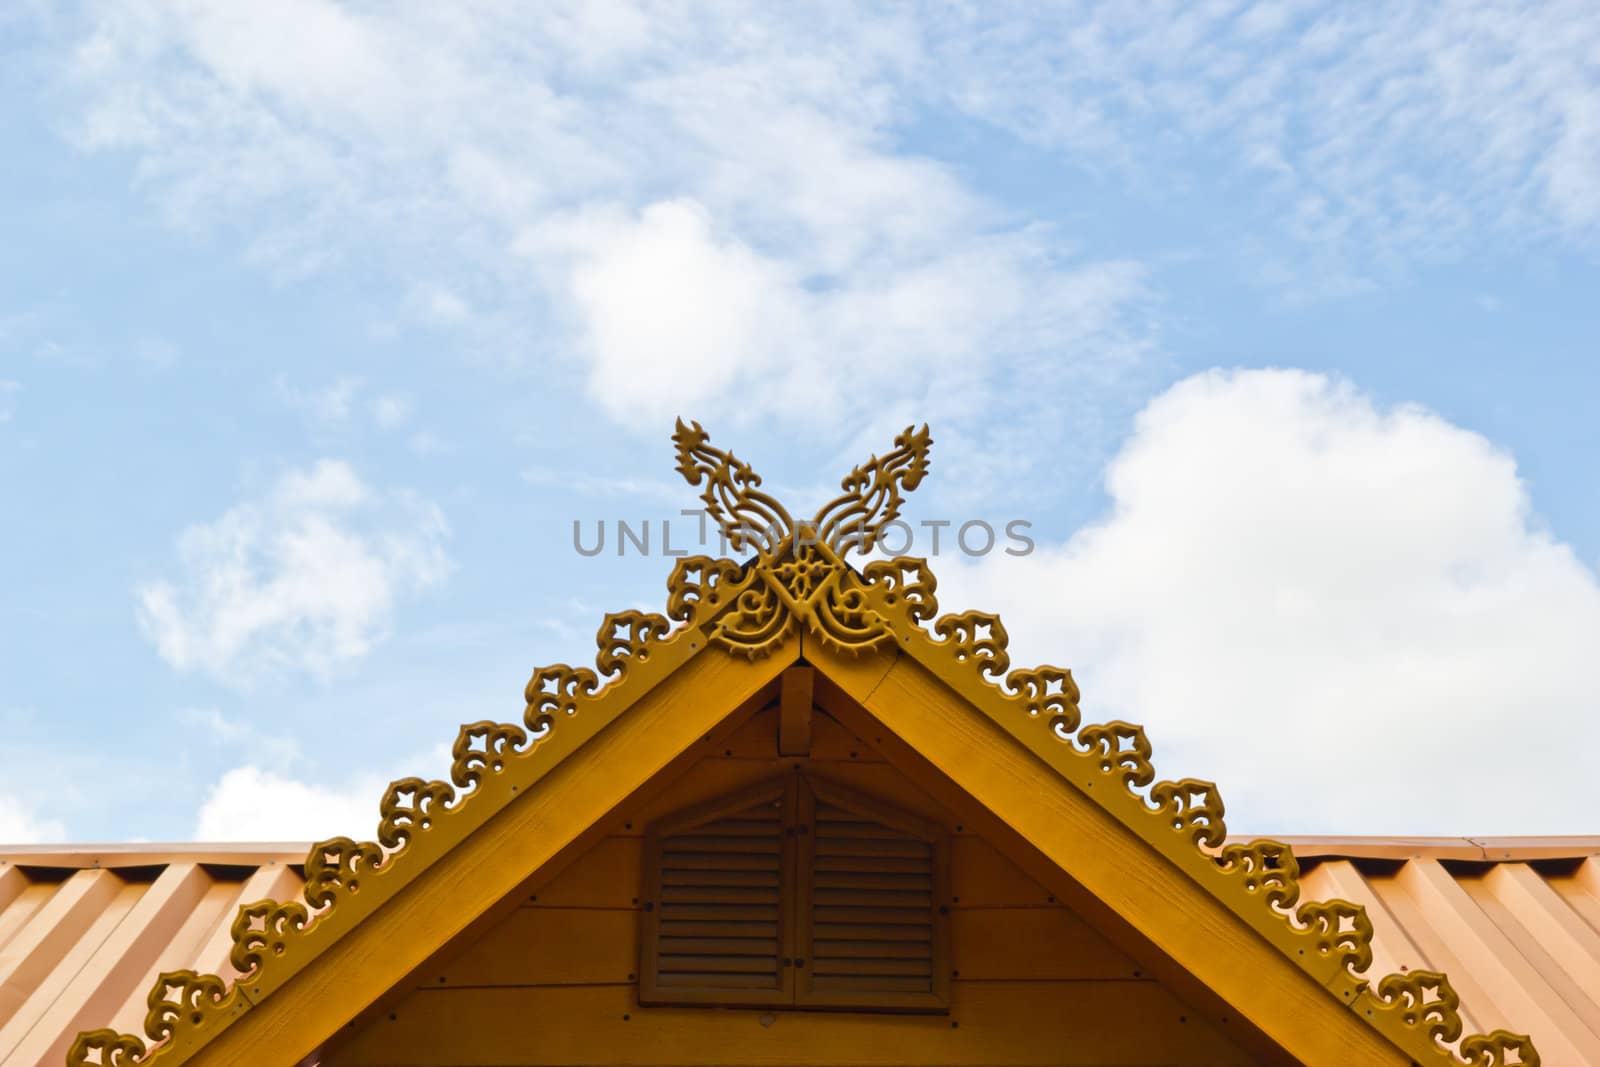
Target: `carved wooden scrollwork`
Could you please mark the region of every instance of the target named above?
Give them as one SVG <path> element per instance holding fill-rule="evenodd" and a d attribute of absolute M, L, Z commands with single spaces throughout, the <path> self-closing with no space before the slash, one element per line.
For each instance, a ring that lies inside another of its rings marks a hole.
<path fill-rule="evenodd" d="M 68 1051 L 68 1063 L 74 1065 L 87 1065 L 91 1067 L 130 1067 L 144 1060 L 146 1049 L 145 1042 L 133 1035 L 124 1034 L 112 1029 L 101 1028 L 80 1033 Z"/>
<path fill-rule="evenodd" d="M 416 875 L 415 852 L 436 855 L 456 843 L 555 764 L 539 758 L 557 739 L 598 729 L 706 645 L 751 658 L 769 654 L 799 634 L 846 654 L 892 645 L 905 650 L 1047 761 L 1076 787 L 1200 883 L 1416 1058 L 1487 1067 L 1535 1066 L 1540 1061 L 1529 1037 L 1500 1030 L 1462 1038 L 1458 999 L 1443 975 L 1419 970 L 1369 983 L 1373 930 L 1365 909 L 1344 900 L 1302 901 L 1299 866 L 1289 846 L 1268 840 L 1228 843 L 1221 796 L 1213 783 L 1191 778 L 1157 782 L 1144 728 L 1118 719 L 1084 725 L 1072 672 L 1052 666 L 1012 670 L 1006 629 L 995 615 L 972 611 L 937 617 L 936 580 L 923 559 L 871 560 L 857 570 L 844 557 L 872 549 L 929 469 L 928 429 L 906 428 L 889 453 L 855 468 L 840 483 L 844 493 L 798 524 L 748 464 L 713 446 L 700 424 L 679 421 L 674 438 L 679 472 L 695 487 L 730 547 L 756 554 L 744 562 L 705 556 L 679 558 L 668 579 L 665 614 L 619 611 L 601 620 L 594 667 L 555 664 L 532 672 L 522 724 L 483 720 L 462 726 L 454 742 L 448 782 L 409 778 L 393 782 L 381 800 L 375 841 L 332 838 L 311 848 L 302 901 L 257 901 L 239 909 L 229 961 L 243 977 L 231 987 L 218 976 L 182 971 L 163 974 L 150 993 L 145 1040 L 103 1029 L 83 1032 L 72 1045 L 68 1064 L 113 1067 L 148 1063 L 172 1051 L 180 1062 L 242 1008 L 241 982 L 253 999 L 267 994 Z"/>

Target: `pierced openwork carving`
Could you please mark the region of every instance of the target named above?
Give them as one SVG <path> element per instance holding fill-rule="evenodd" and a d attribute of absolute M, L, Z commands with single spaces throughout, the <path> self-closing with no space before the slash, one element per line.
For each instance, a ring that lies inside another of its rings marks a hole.
<path fill-rule="evenodd" d="M 115 1030 L 103 1028 L 79 1033 L 68 1053 L 68 1063 L 74 1065 L 94 1065 L 98 1067 L 129 1067 L 143 1060 L 146 1050 L 145 1042 L 133 1035 L 121 1034 Z"/>
<path fill-rule="evenodd" d="M 1423 1037 L 1432 1049 L 1449 1055 L 1447 1046 L 1461 1038 L 1463 1029 L 1459 996 L 1445 975 L 1436 971 L 1418 970 L 1402 974 L 1388 975 L 1378 982 L 1375 993 L 1369 991 L 1368 1014 L 1395 1020 L 1398 1025 Z M 1489 1034 L 1473 1035 L 1459 1042 L 1459 1056 L 1451 1055 L 1452 1060 L 1478 1067 L 1512 1067 L 1516 1065 L 1538 1066 L 1540 1058 L 1528 1037 L 1496 1029 Z"/>
<path fill-rule="evenodd" d="M 180 1021 L 197 1026 L 203 1022 L 205 1009 L 221 1005 L 226 995 L 226 987 L 219 977 L 208 975 L 200 975 L 190 969 L 162 973 L 149 998 L 145 1026 L 147 1036 L 153 1041 L 162 1041 L 169 1037 Z"/>
<path fill-rule="evenodd" d="M 1260 895 L 1268 906 L 1281 912 L 1290 911 L 1299 899 L 1299 865 L 1289 845 L 1266 839 L 1246 843 L 1229 843 L 1221 849 L 1215 860 L 1218 870 L 1235 879 L 1245 894 Z"/>
<path fill-rule="evenodd" d="M 1292 960 L 1311 970 L 1348 1002 L 1369 994 L 1365 973 L 1371 966 L 1373 928 L 1364 908 L 1343 900 L 1302 902 L 1298 863 L 1288 845 L 1278 842 L 1227 843 L 1223 800 L 1214 783 L 1193 778 L 1156 782 L 1150 742 L 1141 726 L 1119 720 L 1080 726 L 1079 692 L 1068 671 L 1052 666 L 1011 670 L 1005 629 L 998 618 L 980 611 L 943 616 L 932 623 L 931 632 L 908 631 L 909 649 L 924 664 L 1042 754 L 1055 757 L 1062 774 L 1154 843 L 1270 936 Z M 1539 1062 L 1528 1037 L 1498 1031 L 1462 1040 L 1458 1047 L 1466 1062 L 1491 1067 Z M 1435 1044 L 1433 1054 L 1462 1063 L 1451 1050 Z M 1121 789 L 1093 788 L 1103 780 Z"/>
<path fill-rule="evenodd" d="M 749 464 L 714 446 L 700 424 L 679 421 L 675 435 L 679 471 L 700 493 L 708 515 L 715 521 L 726 546 L 757 554 L 745 567 L 698 557 L 680 560 L 670 581 L 669 617 L 682 618 L 689 605 L 700 604 L 720 609 L 708 630 L 709 641 L 752 659 L 773 653 L 800 628 L 837 651 L 857 651 L 892 641 L 894 619 L 916 625 L 933 616 L 933 579 L 922 560 L 871 561 L 859 573 L 845 562 L 845 556 L 874 549 L 886 527 L 898 519 L 905 492 L 915 488 L 928 470 L 931 438 L 927 430 L 909 427 L 895 438 L 895 449 L 853 469 L 840 483 L 844 493 L 818 511 L 812 520 L 797 523 L 783 505 L 760 488 L 761 480 Z"/>
<path fill-rule="evenodd" d="M 375 842 L 336 838 L 312 846 L 302 901 L 257 901 L 239 909 L 229 961 L 242 977 L 231 987 L 219 976 L 182 971 L 163 974 L 150 993 L 145 1040 L 103 1029 L 79 1034 L 68 1063 L 118 1067 L 160 1059 L 182 1062 L 249 1005 L 276 989 L 574 749 L 708 644 L 748 658 L 764 657 L 801 633 L 830 650 L 850 653 L 897 646 L 1052 765 L 1067 780 L 1201 884 L 1413 1057 L 1486 1067 L 1539 1064 L 1529 1038 L 1499 1030 L 1462 1039 L 1457 997 L 1442 975 L 1421 971 L 1370 981 L 1372 926 L 1363 908 L 1343 900 L 1303 902 L 1294 853 L 1279 842 L 1227 843 L 1222 799 L 1213 783 L 1191 778 L 1157 782 L 1144 729 L 1120 720 L 1082 725 L 1077 686 L 1068 670 L 1051 666 L 1011 670 L 1007 633 L 997 616 L 971 611 L 937 618 L 936 581 L 923 559 L 871 560 L 856 570 L 845 557 L 873 549 L 929 469 L 928 429 L 907 428 L 883 458 L 873 457 L 842 479 L 843 494 L 798 524 L 748 464 L 713 446 L 699 424 L 679 421 L 674 437 L 679 471 L 695 487 L 728 546 L 754 555 L 743 562 L 704 556 L 678 558 L 668 580 L 664 615 L 631 610 L 607 615 L 598 630 L 594 668 L 561 664 L 536 669 L 526 687 L 523 724 L 480 721 L 462 726 L 453 746 L 449 782 L 404 778 L 384 792 Z"/>
<path fill-rule="evenodd" d="M 452 747 L 451 781 L 462 790 L 472 789 L 482 780 L 484 773 L 498 774 L 504 770 L 507 759 L 522 752 L 528 741 L 528 734 L 521 726 L 485 720 L 462 726 Z"/>
<path fill-rule="evenodd" d="M 253 977 L 267 960 L 280 956 L 285 952 L 291 932 L 302 930 L 310 920 L 310 913 L 306 905 L 296 901 L 281 903 L 270 899 L 242 906 L 231 927 L 233 946 L 230 953 L 230 964 L 244 976 Z"/>
<path fill-rule="evenodd" d="M 671 624 L 665 616 L 633 610 L 607 614 L 601 625 L 598 638 L 600 649 L 596 662 L 601 673 L 609 677 L 622 671 L 630 660 L 648 656 L 648 644 L 666 636 L 671 630 Z"/>
<path fill-rule="evenodd" d="M 417 832 L 429 829 L 437 811 L 454 800 L 455 790 L 450 784 L 442 781 L 426 781 L 414 776 L 391 782 L 380 803 L 380 821 L 377 833 L 378 844 L 385 850 L 394 851 L 399 849 Z M 382 861 L 379 857 L 371 860 L 374 865 Z"/>

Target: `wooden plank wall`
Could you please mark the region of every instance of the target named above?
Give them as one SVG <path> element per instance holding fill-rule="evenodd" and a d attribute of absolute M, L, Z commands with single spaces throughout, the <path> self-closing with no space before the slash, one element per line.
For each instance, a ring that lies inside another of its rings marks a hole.
<path fill-rule="evenodd" d="M 809 759 L 777 757 L 777 708 L 759 713 L 679 779 L 613 820 L 613 832 L 528 898 L 496 928 L 458 953 L 386 1013 L 329 1054 L 329 1067 L 446 1067 L 450 1065 L 697 1065 L 1181 1065 L 1246 1064 L 1246 1057 L 1086 923 L 878 758 L 869 745 L 817 711 Z M 656 818 L 798 768 L 941 823 L 952 831 L 952 985 L 950 1013 L 938 1016 L 705 1008 L 641 1008 L 636 1001 L 642 830 Z"/>

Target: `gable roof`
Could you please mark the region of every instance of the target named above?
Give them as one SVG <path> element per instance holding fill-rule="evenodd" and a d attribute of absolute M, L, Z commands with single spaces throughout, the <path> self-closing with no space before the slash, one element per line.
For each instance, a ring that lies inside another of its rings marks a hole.
<path fill-rule="evenodd" d="M 159 972 L 186 969 L 236 978 L 228 963 L 232 921 L 239 907 L 265 897 L 290 900 L 301 894 L 309 842 L 249 844 L 128 844 L 0 847 L 0 980 L 7 1019 L 0 1026 L 0 1064 L 54 1062 L 82 1027 L 99 1025 L 142 1033 L 148 991 Z M 1494 965 L 1456 973 L 1466 996 L 1465 1026 L 1478 1030 L 1522 1024 L 1543 1037 L 1549 1029 L 1540 1013 L 1564 1015 L 1563 1032 L 1584 1061 L 1600 1059 L 1600 835 L 1560 837 L 1438 838 L 1364 836 L 1279 838 L 1293 849 L 1308 896 L 1340 896 L 1365 905 L 1374 916 L 1374 972 L 1454 969 L 1456 947 L 1475 939 L 1501 951 Z M 125 897 L 109 930 L 96 922 L 97 914 L 71 903 L 93 883 L 116 885 Z M 198 878 L 198 900 L 176 929 L 161 925 L 176 884 Z M 1411 887 L 1442 872 L 1457 888 L 1441 887 L 1460 907 L 1418 901 Z M 1532 1003 L 1541 1006 L 1533 1017 L 1509 1008 Z M 156 925 L 157 937 L 139 936 Z"/>
<path fill-rule="evenodd" d="M 1147 936 L 1165 957 L 1287 1049 L 1363 1048 L 1375 1062 L 1538 1063 L 1530 1038 L 1501 1029 L 1465 1037 L 1458 995 L 1441 972 L 1414 969 L 1375 977 L 1372 915 L 1359 902 L 1305 899 L 1307 883 L 1292 849 L 1279 841 L 1228 842 L 1216 785 L 1193 779 L 1157 781 L 1144 731 L 1126 722 L 1083 725 L 1070 672 L 1051 666 L 1012 671 L 1000 619 L 977 611 L 937 616 L 934 578 L 923 559 L 872 560 L 856 571 L 843 557 L 871 547 L 928 468 L 927 428 L 897 436 L 895 449 L 846 475 L 843 495 L 802 523 L 762 489 L 755 471 L 680 421 L 675 437 L 680 466 L 735 551 L 755 550 L 749 561 L 682 557 L 671 572 L 666 615 L 627 610 L 602 620 L 595 669 L 559 665 L 534 672 L 522 724 L 478 722 L 460 729 L 449 781 L 397 780 L 382 797 L 376 841 L 335 838 L 309 850 L 301 898 L 246 904 L 230 927 L 232 980 L 187 968 L 163 972 L 150 991 L 144 1039 L 108 1028 L 83 1032 L 72 1045 L 69 1063 L 181 1063 L 203 1047 L 216 1062 L 248 1062 L 262 1040 L 310 1042 L 302 1056 L 563 850 L 580 846 L 593 823 L 804 653 L 838 697 L 876 718 L 1084 886 L 1109 917 Z M 1477 967 L 1494 949 L 1460 961 Z"/>

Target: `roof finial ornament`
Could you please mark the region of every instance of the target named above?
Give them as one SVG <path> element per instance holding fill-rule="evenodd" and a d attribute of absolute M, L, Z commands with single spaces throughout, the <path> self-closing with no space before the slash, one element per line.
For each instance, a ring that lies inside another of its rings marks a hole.
<path fill-rule="evenodd" d="M 926 423 L 920 430 L 911 425 L 895 437 L 895 448 L 880 458 L 874 455 L 841 479 L 842 494 L 822 507 L 809 522 L 797 525 L 783 505 L 760 488 L 761 476 L 730 452 L 709 445 L 709 436 L 696 421 L 686 425 L 679 417 L 673 437 L 679 461 L 677 469 L 692 486 L 706 485 L 701 495 L 710 516 L 717 521 L 727 541 L 737 552 L 753 548 L 769 556 L 787 545 L 821 541 L 840 557 L 855 550 L 865 555 L 875 547 L 885 527 L 898 518 L 905 493 L 914 490 L 928 471 L 932 440 Z"/>

